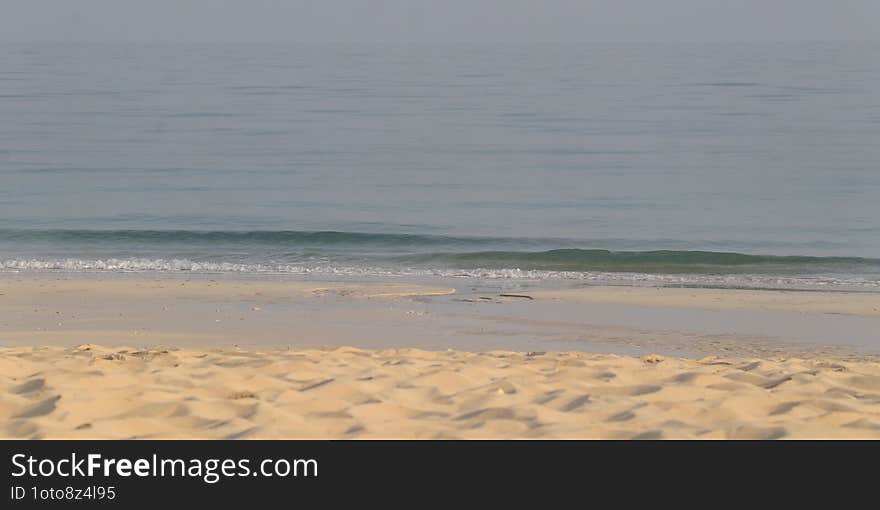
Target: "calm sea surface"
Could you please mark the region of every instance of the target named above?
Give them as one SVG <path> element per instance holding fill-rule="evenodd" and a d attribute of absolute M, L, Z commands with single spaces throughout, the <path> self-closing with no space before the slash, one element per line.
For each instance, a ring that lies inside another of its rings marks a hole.
<path fill-rule="evenodd" d="M 177 271 L 375 274 L 463 274 L 510 278 L 560 278 L 709 285 L 807 286 L 880 290 L 880 45 L 730 45 L 537 46 L 43 45 L 0 46 L 0 271 Z"/>

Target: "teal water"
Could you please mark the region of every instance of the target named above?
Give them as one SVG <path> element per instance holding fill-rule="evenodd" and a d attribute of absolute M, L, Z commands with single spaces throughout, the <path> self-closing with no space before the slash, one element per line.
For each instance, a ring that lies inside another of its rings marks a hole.
<path fill-rule="evenodd" d="M 195 271 L 219 273 L 450 274 L 505 278 L 564 278 L 627 283 L 880 289 L 880 46 L 867 44 L 543 46 L 43 45 L 0 47 L 0 271 Z"/>

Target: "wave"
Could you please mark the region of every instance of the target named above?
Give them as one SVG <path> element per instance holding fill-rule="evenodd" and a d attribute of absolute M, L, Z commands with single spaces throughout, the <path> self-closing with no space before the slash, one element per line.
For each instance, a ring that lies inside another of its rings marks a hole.
<path fill-rule="evenodd" d="M 310 266 L 291 264 L 253 264 L 229 262 L 207 262 L 184 259 L 145 259 L 141 258 L 109 259 L 68 259 L 18 259 L 0 260 L 0 271 L 11 272 L 25 272 L 29 271 L 44 272 L 163 272 L 176 273 L 180 272 L 209 274 L 216 273 L 290 274 L 294 275 L 311 274 L 379 274 L 383 272 L 376 268 L 369 268 L 322 266 Z"/>
<path fill-rule="evenodd" d="M 124 229 L 108 230 L 65 229 L 32 230 L 0 229 L 0 239 L 15 241 L 63 241 L 116 243 L 127 242 L 164 243 L 193 242 L 255 242 L 267 244 L 323 244 L 417 245 L 480 244 L 498 242 L 515 242 L 523 240 L 514 238 L 470 237 L 457 237 L 433 235 L 347 232 L 336 231 L 254 230 L 131 230 Z"/>
<path fill-rule="evenodd" d="M 823 289 L 880 291 L 880 278 L 817 276 L 795 276 L 744 274 L 734 275 L 690 274 L 661 274 L 625 272 L 528 270 L 516 268 L 441 269 L 437 268 L 277 264 L 247 264 L 227 262 L 201 262 L 184 259 L 20 259 L 0 260 L 0 272 L 122 273 L 211 274 L 318 276 L 440 277 L 509 280 L 566 280 L 597 284 L 620 285 L 675 286 L 772 289 Z"/>
<path fill-rule="evenodd" d="M 545 275 L 579 275 L 620 273 L 659 275 L 692 275 L 825 276 L 857 278 L 873 281 L 880 279 L 880 259 L 836 256 L 767 255 L 720 251 L 666 249 L 645 251 L 596 249 L 589 247 L 604 242 L 543 238 L 458 237 L 437 235 L 325 231 L 69 230 L 24 230 L 0 229 L 0 270 L 128 271 L 174 271 L 307 273 L 322 268 L 344 268 L 348 272 L 440 272 L 444 274 L 473 273 Z M 631 247 L 635 241 L 605 242 Z"/>
<path fill-rule="evenodd" d="M 543 270 L 566 271 L 596 271 L 619 272 L 720 274 L 727 273 L 780 273 L 861 272 L 880 273 L 880 260 L 854 257 L 775 256 L 771 255 L 750 255 L 740 253 L 684 250 L 616 251 L 600 249 L 555 249 L 541 252 L 491 251 L 471 253 L 442 253 L 412 256 L 401 259 L 416 263 L 450 265 L 460 267 L 512 267 Z"/>

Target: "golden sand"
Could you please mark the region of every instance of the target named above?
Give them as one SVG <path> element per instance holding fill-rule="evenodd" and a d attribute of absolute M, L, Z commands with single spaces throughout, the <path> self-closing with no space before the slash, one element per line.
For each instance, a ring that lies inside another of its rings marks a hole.
<path fill-rule="evenodd" d="M 126 349 L 86 345 L 72 348 L 57 347 L 0 349 L 0 436 L 14 438 L 754 438 L 880 438 L 880 363 L 865 361 L 734 359 L 708 358 L 699 360 L 564 353 L 536 353 L 399 350 L 363 350 L 343 347 L 329 350 L 235 349 Z"/>

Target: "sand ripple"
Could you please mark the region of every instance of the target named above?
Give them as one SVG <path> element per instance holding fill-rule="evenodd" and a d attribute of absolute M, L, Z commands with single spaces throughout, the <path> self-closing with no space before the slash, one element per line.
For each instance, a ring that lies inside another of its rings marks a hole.
<path fill-rule="evenodd" d="M 236 349 L 126 349 L 87 345 L 74 348 L 0 348 L 0 436 L 15 438 L 644 438 L 880 438 L 880 362 L 788 359 L 719 359 L 689 360 L 651 356 L 641 358 L 577 353 L 437 352 L 408 349 L 371 351 L 344 347 L 328 350 Z"/>

